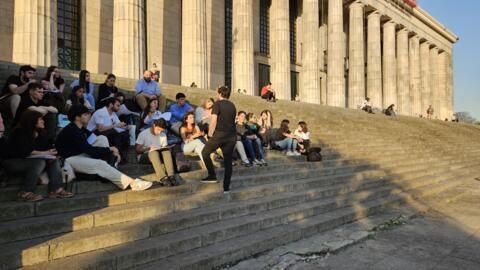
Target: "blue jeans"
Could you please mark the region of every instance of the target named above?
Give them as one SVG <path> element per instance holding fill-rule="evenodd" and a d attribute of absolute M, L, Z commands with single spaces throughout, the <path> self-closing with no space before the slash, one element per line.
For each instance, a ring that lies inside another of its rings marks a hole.
<path fill-rule="evenodd" d="M 258 153 L 259 159 L 264 159 L 263 147 L 260 139 L 258 138 L 254 140 L 250 139 L 246 138 L 248 139 L 242 140 L 242 142 L 247 153 L 250 158 L 250 159 L 255 160 L 257 155 Z M 256 150 L 255 147 L 259 148 L 258 149 L 258 151 L 254 151 Z"/>
<path fill-rule="evenodd" d="M 291 151 L 295 151 L 297 147 L 297 140 L 290 138 L 285 138 L 284 140 L 280 141 L 276 141 L 275 144 L 283 150 Z"/>

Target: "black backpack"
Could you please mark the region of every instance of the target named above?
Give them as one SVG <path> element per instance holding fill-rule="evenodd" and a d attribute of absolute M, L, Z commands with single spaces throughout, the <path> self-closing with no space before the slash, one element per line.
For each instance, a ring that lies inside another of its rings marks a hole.
<path fill-rule="evenodd" d="M 321 148 L 317 147 L 314 147 L 310 148 L 308 153 L 307 154 L 307 161 L 312 162 L 318 162 L 322 161 Z"/>

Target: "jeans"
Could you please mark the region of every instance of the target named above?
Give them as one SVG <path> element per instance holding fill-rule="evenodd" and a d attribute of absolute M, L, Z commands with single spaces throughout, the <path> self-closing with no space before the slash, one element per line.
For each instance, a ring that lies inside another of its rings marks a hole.
<path fill-rule="evenodd" d="M 230 184 L 232 172 L 232 157 L 236 142 L 236 134 L 232 133 L 220 132 L 216 131 L 213 137 L 206 143 L 204 148 L 202 152 L 203 159 L 208 171 L 209 176 L 213 177 L 216 176 L 215 170 L 211 159 L 210 154 L 214 152 L 220 147 L 222 151 L 224 156 L 224 161 L 225 173 L 223 182 L 224 190 L 226 191 L 230 189 Z"/>
<path fill-rule="evenodd" d="M 275 142 L 276 146 L 280 147 L 283 150 L 291 151 L 295 151 L 297 147 L 298 142 L 297 141 L 297 140 L 290 138 L 285 138 L 285 139 L 281 141 L 277 141 Z"/>
<path fill-rule="evenodd" d="M 258 138 L 254 140 L 250 139 L 246 138 L 248 139 L 242 140 L 242 142 L 245 147 L 245 149 L 252 160 L 258 159 L 257 158 L 257 154 L 259 158 L 260 159 L 264 159 L 264 156 L 262 143 L 260 139 Z M 256 151 L 254 150 L 259 149 Z"/>
<path fill-rule="evenodd" d="M 49 178 L 48 188 L 50 192 L 53 192 L 60 188 L 62 184 L 62 173 L 60 165 L 60 161 L 57 159 L 52 160 L 38 159 L 34 159 L 26 158 L 24 159 L 8 159 L 3 162 L 4 167 L 11 173 L 24 173 L 24 178 L 21 187 L 21 191 L 30 192 L 34 192 L 36 188 L 37 182 L 42 172 L 46 170 L 47 174 Z"/>
<path fill-rule="evenodd" d="M 88 101 L 93 108 L 95 108 L 95 99 L 92 92 L 92 94 L 85 93 L 87 94 L 84 94 L 84 98 Z"/>
<path fill-rule="evenodd" d="M 159 180 L 166 176 L 174 176 L 174 168 L 172 155 L 170 150 L 165 150 L 163 151 L 150 151 L 141 155 L 139 163 L 144 164 L 152 164 L 157 177 Z"/>

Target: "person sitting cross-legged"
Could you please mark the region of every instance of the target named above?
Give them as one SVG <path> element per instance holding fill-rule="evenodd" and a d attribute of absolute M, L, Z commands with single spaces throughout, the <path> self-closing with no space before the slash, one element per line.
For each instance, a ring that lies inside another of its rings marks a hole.
<path fill-rule="evenodd" d="M 149 128 L 142 131 L 139 135 L 136 142 L 136 151 L 139 156 L 139 163 L 144 164 L 152 164 L 157 178 L 162 185 L 167 186 L 175 185 L 174 169 L 174 165 L 171 152 L 168 147 L 167 137 L 164 132 L 168 126 L 164 119 L 159 119 L 154 121 L 153 125 Z"/>
<path fill-rule="evenodd" d="M 104 136 L 96 136 L 90 131 L 86 127 L 90 120 L 91 114 L 87 108 L 77 105 L 70 108 L 68 115 L 69 120 L 71 123 L 64 128 L 59 134 L 56 141 L 56 147 L 61 157 L 77 172 L 87 174 L 95 174 L 110 181 L 121 189 L 126 190 L 129 186 L 133 191 L 145 190 L 151 187 L 153 183 L 138 179 L 134 179 L 122 173 L 110 164 L 121 159 L 118 148 L 109 146 L 108 139 Z"/>
<path fill-rule="evenodd" d="M 147 104 L 150 99 L 157 99 L 159 106 L 159 110 L 164 113 L 166 109 L 166 99 L 164 95 L 162 95 L 161 90 L 157 82 L 152 79 L 152 74 L 150 70 L 145 70 L 143 75 L 143 79 L 138 80 L 135 87 L 136 94 L 135 101 L 142 111 L 147 107 Z"/>

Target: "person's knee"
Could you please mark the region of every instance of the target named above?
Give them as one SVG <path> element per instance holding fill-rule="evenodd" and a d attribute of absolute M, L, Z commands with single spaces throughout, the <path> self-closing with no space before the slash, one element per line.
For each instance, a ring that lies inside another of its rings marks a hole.
<path fill-rule="evenodd" d="M 103 147 L 110 147 L 109 142 L 107 137 L 103 135 L 99 135 L 101 136 L 98 136 L 96 141 L 95 144 L 96 146 Z"/>

